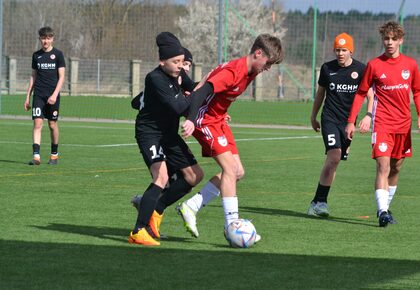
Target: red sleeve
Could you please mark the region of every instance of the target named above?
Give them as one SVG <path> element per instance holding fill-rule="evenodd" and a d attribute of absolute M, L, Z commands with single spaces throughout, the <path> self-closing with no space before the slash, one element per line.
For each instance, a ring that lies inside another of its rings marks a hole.
<path fill-rule="evenodd" d="M 214 93 L 219 93 L 227 90 L 234 85 L 235 77 L 235 72 L 228 67 L 220 70 L 215 74 L 209 77 L 207 81 L 211 83 L 213 85 Z"/>
<path fill-rule="evenodd" d="M 412 82 L 412 86 L 413 98 L 415 106 L 416 106 L 417 116 L 420 116 L 420 73 L 416 62 L 414 69 L 414 72 Z"/>
<path fill-rule="evenodd" d="M 348 123 L 354 123 L 361 108 L 364 100 L 370 87 L 372 86 L 373 78 L 373 69 L 371 63 L 369 62 L 364 73 L 361 83 L 359 85 L 356 95 L 355 95 L 351 110 L 348 119 Z"/>

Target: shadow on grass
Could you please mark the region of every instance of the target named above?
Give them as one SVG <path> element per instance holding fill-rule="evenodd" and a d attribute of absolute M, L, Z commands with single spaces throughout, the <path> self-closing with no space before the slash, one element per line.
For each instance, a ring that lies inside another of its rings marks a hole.
<path fill-rule="evenodd" d="M 10 163 L 21 164 L 28 165 L 28 162 L 25 162 L 13 160 L 0 160 L 0 163 Z"/>
<path fill-rule="evenodd" d="M 188 249 L 170 249 L 162 247 L 150 248 L 127 244 L 119 246 L 88 245 L 15 241 L 0 240 L 1 289 L 316 289 L 355 289 L 380 288 L 383 284 L 385 288 L 402 289 L 415 289 L 420 277 L 420 261 L 345 257 L 335 257 L 257 253 L 254 248 L 246 250 L 230 249 L 218 249 L 207 251 L 199 251 Z M 118 229 L 112 233 L 119 235 L 124 233 Z M 102 229 L 98 229 L 97 236 L 103 236 Z"/>
<path fill-rule="evenodd" d="M 127 243 L 129 233 L 129 229 L 122 229 L 107 227 L 88 226 L 82 225 L 77 225 L 56 223 L 52 223 L 46 226 L 32 226 L 37 229 L 52 231 L 68 233 L 77 234 L 95 237 L 103 239 L 110 240 Z M 169 236 L 164 235 L 163 239 L 166 241 L 179 242 L 186 242 L 191 239 Z"/>
<path fill-rule="evenodd" d="M 361 220 L 359 219 L 349 218 L 337 217 L 331 216 L 327 218 L 321 218 L 312 216 L 308 216 L 306 213 L 288 210 L 280 209 L 265 208 L 255 207 L 246 207 L 248 206 L 242 207 L 241 205 L 240 210 L 253 213 L 272 215 L 296 217 L 310 219 L 315 219 L 328 222 L 338 222 L 342 223 L 359 225 L 371 227 L 378 227 L 377 222 Z"/>

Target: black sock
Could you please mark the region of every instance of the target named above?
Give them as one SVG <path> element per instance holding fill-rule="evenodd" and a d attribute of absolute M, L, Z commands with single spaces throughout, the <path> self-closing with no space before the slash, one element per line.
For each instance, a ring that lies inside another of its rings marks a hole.
<path fill-rule="evenodd" d="M 34 154 L 39 154 L 40 150 L 40 144 L 35 144 L 35 143 L 32 145 L 33 149 L 33 154 L 36 155 Z"/>
<path fill-rule="evenodd" d="M 55 144 L 51 143 L 51 155 L 57 155 L 58 153 L 58 144 Z"/>
<path fill-rule="evenodd" d="M 184 178 L 185 177 L 181 177 L 174 181 L 175 182 L 170 183 L 170 186 L 163 191 L 163 194 L 159 199 L 157 203 L 156 208 L 155 210 L 160 214 L 162 214 L 166 208 L 182 198 L 184 196 L 191 191 L 192 187 Z"/>
<path fill-rule="evenodd" d="M 325 186 L 318 183 L 318 185 L 315 196 L 313 200 L 313 202 L 323 202 L 327 203 L 327 198 L 329 193 L 330 187 L 331 186 Z"/>
<path fill-rule="evenodd" d="M 163 189 L 155 184 L 151 183 L 147 189 L 144 193 L 140 203 L 139 211 L 137 219 L 136 224 L 133 230 L 133 234 L 135 234 L 142 228 L 147 226 L 151 217 L 156 206 L 157 201 Z"/>

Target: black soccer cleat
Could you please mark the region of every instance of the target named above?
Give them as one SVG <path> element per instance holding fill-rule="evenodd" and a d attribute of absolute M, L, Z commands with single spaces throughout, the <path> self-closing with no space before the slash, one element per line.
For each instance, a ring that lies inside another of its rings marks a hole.
<path fill-rule="evenodd" d="M 397 220 L 393 218 L 392 212 L 389 210 L 388 209 L 388 213 L 390 217 L 389 225 L 390 224 L 397 224 Z M 377 212 L 377 216 L 379 219 L 379 209 Z"/>
<path fill-rule="evenodd" d="M 391 221 L 392 217 L 387 211 L 384 211 L 379 214 L 379 227 L 386 227 Z"/>
<path fill-rule="evenodd" d="M 390 217 L 390 219 L 389 223 L 391 224 L 395 224 L 398 222 L 393 218 L 392 213 L 389 209 L 388 212 L 388 213 Z"/>

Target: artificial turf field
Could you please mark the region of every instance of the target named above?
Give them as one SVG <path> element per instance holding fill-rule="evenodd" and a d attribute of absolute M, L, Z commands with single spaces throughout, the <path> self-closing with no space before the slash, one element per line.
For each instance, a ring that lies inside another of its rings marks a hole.
<path fill-rule="evenodd" d="M 397 193 L 391 208 L 399 224 L 378 228 L 373 190 L 375 163 L 370 158 L 369 136 L 357 134 L 353 142 L 349 161 L 340 164 L 337 176 L 329 197 L 331 217 L 327 219 L 307 217 L 306 210 L 315 190 L 324 157 L 321 136 L 309 130 L 295 130 L 233 127 L 246 173 L 245 177 L 238 185 L 240 217 L 251 218 L 263 240 L 250 249 L 234 249 L 229 247 L 223 236 L 223 213 L 219 199 L 215 200 L 198 214 L 199 239 L 192 238 L 184 229 L 182 223 L 173 206 L 166 211 L 161 230 L 169 238 L 161 241 L 161 246 L 152 248 L 127 244 L 127 237 L 135 222 L 136 213 L 129 201 L 134 194 L 141 193 L 150 182 L 149 174 L 139 154 L 134 139 L 133 124 L 72 122 L 60 121 L 61 134 L 60 147 L 61 158 L 58 166 L 47 165 L 49 142 L 48 127 L 44 125 L 41 152 L 43 163 L 39 166 L 26 165 L 31 157 L 31 140 L 32 124 L 31 120 L 0 119 L 0 178 L 1 182 L 0 289 L 420 289 L 419 177 L 419 133 L 413 133 L 414 156 L 406 161 L 401 174 Z M 218 170 L 213 160 L 200 158 L 200 146 L 193 141 L 190 145 L 209 179 Z"/>

